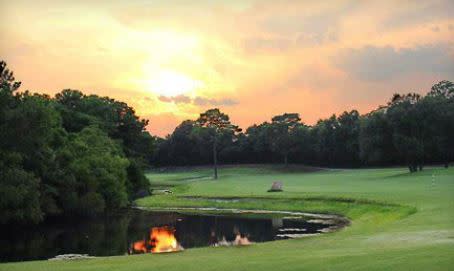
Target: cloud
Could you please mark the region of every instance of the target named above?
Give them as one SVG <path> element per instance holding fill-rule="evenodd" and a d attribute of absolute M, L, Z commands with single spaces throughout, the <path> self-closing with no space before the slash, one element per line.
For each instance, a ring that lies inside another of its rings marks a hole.
<path fill-rule="evenodd" d="M 439 26 L 434 26 L 430 28 L 432 29 L 431 30 L 434 32 L 439 32 L 440 30 Z"/>
<path fill-rule="evenodd" d="M 289 48 L 295 43 L 292 39 L 275 37 L 276 38 L 266 38 L 256 37 L 254 38 L 249 38 L 244 40 L 244 47 L 248 52 L 263 51 L 283 51 Z"/>
<path fill-rule="evenodd" d="M 412 4 L 412 8 L 408 8 L 408 5 L 406 4 L 397 12 L 390 16 L 381 23 L 387 29 L 392 29 L 411 26 L 414 25 L 419 25 L 430 22 L 434 21 L 447 19 L 451 19 L 454 12 L 454 5 L 452 0 L 441 0 L 437 1 L 414 1 Z"/>
<path fill-rule="evenodd" d="M 200 106 L 212 105 L 213 106 L 232 106 L 238 104 L 238 102 L 232 99 L 227 98 L 223 99 L 212 99 L 200 97 L 196 97 L 193 101 L 194 104 Z"/>
<path fill-rule="evenodd" d="M 192 99 L 191 97 L 184 95 L 180 95 L 176 96 L 169 97 L 165 96 L 159 96 L 158 98 L 161 102 L 170 103 L 181 104 L 179 103 L 188 104 L 193 104 L 199 106 L 232 106 L 237 104 L 239 103 L 235 100 L 228 98 L 218 99 L 214 99 L 202 97 L 198 96 Z"/>
<path fill-rule="evenodd" d="M 356 1 L 344 1 L 340 3 L 325 5 L 323 3 L 309 2 L 311 3 L 294 1 L 291 4 L 287 3 L 280 7 L 277 3 L 275 7 L 271 6 L 268 8 L 278 10 L 274 12 L 270 10 L 269 16 L 264 16 L 258 23 L 259 28 L 263 31 L 275 37 L 273 41 L 267 43 L 275 46 L 277 44 L 281 46 L 290 43 L 302 47 L 310 47 L 337 41 L 342 19 L 349 14 L 357 9 L 359 6 Z M 281 11 L 279 8 L 284 8 Z"/>
<path fill-rule="evenodd" d="M 158 98 L 160 101 L 168 103 L 173 102 L 177 104 L 184 103 L 191 103 L 191 99 L 189 96 L 183 95 L 179 95 L 170 97 L 164 96 L 159 96 Z"/>
<path fill-rule="evenodd" d="M 346 49 L 341 52 L 337 60 L 337 66 L 353 77 L 357 79 L 368 81 L 377 81 L 386 80 L 402 76 L 408 74 L 426 73 L 438 75 L 443 77 L 452 76 L 454 73 L 454 61 L 453 56 L 450 52 L 452 44 L 448 45 L 421 46 L 413 48 L 402 48 L 398 49 L 390 46 L 382 47 L 368 46 L 357 49 Z"/>
<path fill-rule="evenodd" d="M 299 35 L 297 41 L 298 45 L 305 47 L 306 46 L 316 46 L 331 42 L 336 42 L 338 39 L 338 35 L 337 31 L 331 30 L 327 30 L 327 31 L 319 33 L 316 32 L 312 33 L 308 33 L 304 32 Z"/>

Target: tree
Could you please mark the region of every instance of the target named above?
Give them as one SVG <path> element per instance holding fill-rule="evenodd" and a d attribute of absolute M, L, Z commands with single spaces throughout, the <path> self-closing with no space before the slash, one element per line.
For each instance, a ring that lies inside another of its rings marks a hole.
<path fill-rule="evenodd" d="M 2 90 L 11 94 L 19 88 L 22 82 L 16 81 L 15 82 L 15 78 L 13 72 L 8 69 L 7 70 L 7 65 L 5 61 L 0 61 L 0 87 Z"/>
<path fill-rule="evenodd" d="M 298 113 L 284 113 L 286 114 L 276 116 L 272 118 L 272 122 L 269 125 L 270 140 L 271 144 L 270 144 L 272 151 L 281 154 L 284 160 L 285 167 L 288 165 L 288 157 L 289 153 L 293 151 L 295 147 L 296 141 L 295 133 L 298 127 L 302 125 L 300 122 L 300 118 Z"/>
<path fill-rule="evenodd" d="M 149 183 L 143 173 L 143 168 L 151 160 L 155 138 L 143 129 L 148 122 L 138 118 L 133 109 L 126 104 L 106 97 L 88 96 L 79 91 L 66 89 L 52 98 L 47 95 L 30 93 L 29 91 L 17 92 L 21 82 L 16 82 L 12 72 L 7 69 L 5 62 L 0 62 L 0 210 L 2 214 L 0 225 L 11 222 L 24 223 L 38 223 L 47 216 L 74 214 L 94 214 L 105 210 L 126 206 L 130 200 L 147 194 Z"/>
<path fill-rule="evenodd" d="M 20 87 L 21 83 L 16 81 L 15 80 L 13 72 L 8 69 L 6 64 L 4 61 L 0 61 L 0 124 L 4 124 L 6 122 L 5 117 L 6 111 L 11 108 L 15 106 L 16 100 L 13 95 L 13 92 L 17 90 Z"/>
<path fill-rule="evenodd" d="M 126 188 L 128 161 L 124 156 L 121 146 L 108 137 L 105 133 L 95 126 L 91 126 L 84 129 L 72 138 L 64 150 L 63 150 L 70 158 L 68 166 L 68 174 L 73 174 L 77 182 L 77 188 L 78 196 L 82 199 L 86 194 L 91 193 L 90 199 L 95 199 L 100 197 L 93 195 L 100 195 L 107 208 L 117 208 L 126 206 L 128 197 Z M 104 209 L 104 203 L 99 208 L 102 212 Z M 97 210 L 98 206 L 92 206 Z M 100 202 L 98 200 L 92 202 Z M 81 199 L 80 203 L 84 202 Z"/>
<path fill-rule="evenodd" d="M 252 154 L 252 162 L 258 163 L 256 162 L 266 163 L 273 162 L 273 157 L 274 157 L 273 153 L 271 149 L 268 131 L 269 123 L 265 122 L 259 125 L 253 125 L 247 128 L 246 132 L 247 140 L 246 142 Z"/>
<path fill-rule="evenodd" d="M 386 110 L 380 109 L 379 110 L 373 111 L 366 115 L 361 119 L 359 140 L 360 152 L 360 158 L 366 165 L 389 165 L 398 162 L 396 151 L 397 152 L 393 144 L 393 129 L 385 111 Z"/>
<path fill-rule="evenodd" d="M 229 117 L 227 114 L 222 113 L 219 109 L 215 108 L 216 109 L 209 109 L 204 113 L 200 114 L 200 117 L 196 120 L 196 124 L 201 127 L 206 128 L 211 133 L 212 145 L 213 161 L 214 175 L 214 179 L 218 179 L 218 163 L 217 159 L 218 151 L 218 140 L 221 135 L 225 134 L 229 135 L 233 135 L 241 130 L 238 126 L 234 125 L 230 122 Z"/>
<path fill-rule="evenodd" d="M 96 95 L 85 95 L 81 92 L 77 90 L 65 89 L 60 93 L 56 94 L 55 99 L 61 106 L 59 108 L 63 117 L 63 125 L 69 132 L 78 132 L 90 125 L 96 125 L 107 133 L 112 138 L 121 140 L 123 149 L 128 157 L 147 159 L 147 155 L 152 151 L 149 148 L 154 140 L 145 129 L 149 120 L 141 119 L 135 114 L 134 109 L 127 104 L 108 97 L 100 97 Z"/>
<path fill-rule="evenodd" d="M 428 96 L 441 96 L 447 99 L 454 99 L 454 83 L 446 80 L 443 80 L 436 84 L 431 87 L 431 91 L 428 94 Z"/>
<path fill-rule="evenodd" d="M 359 136 L 360 128 L 359 113 L 356 109 L 349 112 L 345 111 L 337 118 L 338 125 L 338 129 L 335 130 L 336 146 L 336 160 L 340 165 L 351 166 L 355 166 L 359 165 Z"/>
<path fill-rule="evenodd" d="M 46 213 L 55 206 L 52 195 L 49 193 L 51 189 L 49 176 L 53 170 L 53 164 L 54 150 L 52 146 L 52 142 L 60 128 L 60 119 L 57 111 L 53 108 L 52 101 L 45 95 L 31 94 L 27 91 L 20 93 L 15 93 L 21 83 L 14 82 L 14 76 L 2 62 L 0 66 L 1 70 L 0 95 L 1 104 L 0 121 L 0 155 L 3 160 L 3 167 L 0 171 L 4 174 L 0 179 L 0 183 L 3 187 L 1 197 L 8 201 L 8 211 L 18 215 L 5 217 L 4 223 L 7 219 L 24 222 L 38 222 L 44 217 L 42 213 Z M 30 203 L 20 203 L 25 197 Z"/>
<path fill-rule="evenodd" d="M 422 170 L 424 161 L 424 151 L 425 147 L 424 136 L 425 128 L 421 120 L 423 119 L 424 115 L 421 110 L 422 108 L 419 102 L 421 98 L 420 94 L 411 93 L 404 95 L 400 95 L 396 94 L 388 105 L 387 114 L 393 129 L 393 145 L 408 165 L 410 172 L 415 172 L 419 169 Z"/>
<path fill-rule="evenodd" d="M 0 211 L 2 215 L 0 217 L 0 224 L 6 224 L 11 222 L 20 223 L 36 223 L 42 220 L 43 216 L 40 206 L 39 180 L 31 173 L 24 170 L 21 164 L 22 158 L 20 154 L 3 152 L 0 149 Z"/>
<path fill-rule="evenodd" d="M 131 200 L 137 195 L 142 194 L 146 194 L 149 188 L 149 184 L 144 175 L 143 170 L 152 161 L 155 138 L 150 135 L 145 129 L 148 121 L 140 118 L 135 115 L 134 109 L 123 102 L 117 101 L 108 97 L 100 97 L 96 95 L 85 95 L 78 90 L 66 89 L 55 95 L 57 107 L 63 120 L 63 126 L 67 131 L 76 133 L 82 131 L 84 128 L 95 125 L 106 133 L 111 138 L 119 141 L 124 153 L 127 157 L 130 163 L 128 170 L 128 195 Z"/>
<path fill-rule="evenodd" d="M 449 161 L 454 158 L 454 96 L 450 97 L 449 93 L 445 88 L 445 91 L 440 90 L 440 83 L 447 82 L 443 84 L 447 86 L 450 82 L 442 81 L 432 87 L 432 89 L 427 96 L 422 99 L 419 103 L 420 110 L 422 111 L 420 121 L 423 125 L 425 131 L 424 135 L 427 148 L 426 153 L 428 159 L 439 159 L 445 164 L 445 168 L 449 166 Z M 441 91 L 434 91 L 434 89 L 438 89 Z"/>
<path fill-rule="evenodd" d="M 194 128 L 195 124 L 193 120 L 186 120 L 176 127 L 174 131 L 169 138 L 169 146 L 168 155 L 172 157 L 172 160 L 175 165 L 182 165 L 195 164 L 200 161 L 200 153 L 202 152 L 196 150 L 197 143 L 193 133 Z"/>
<path fill-rule="evenodd" d="M 314 150 L 316 158 L 317 164 L 324 165 L 332 165 L 336 164 L 337 159 L 336 154 L 336 148 L 337 144 L 336 137 L 336 130 L 339 129 L 339 124 L 335 115 L 332 115 L 330 118 L 318 121 L 311 131 L 312 136 L 315 140 L 314 141 Z"/>

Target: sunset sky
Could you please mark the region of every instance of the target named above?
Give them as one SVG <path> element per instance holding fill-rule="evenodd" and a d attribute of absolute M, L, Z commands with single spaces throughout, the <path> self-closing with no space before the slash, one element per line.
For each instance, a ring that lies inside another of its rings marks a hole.
<path fill-rule="evenodd" d="M 162 136 L 170 132 L 184 119 L 194 119 L 204 110 L 217 107 L 229 114 L 233 122 L 244 128 L 254 123 L 260 123 L 284 112 L 298 112 L 305 123 L 314 124 L 317 120 L 345 110 L 357 109 L 363 114 L 386 102 L 394 92 L 427 92 L 433 84 L 442 79 L 454 81 L 454 0 L 396 1 L 233 1 L 149 1 L 141 0 L 119 1 L 42 1 L 0 0 L 0 9 L 2 13 L 0 55 L 23 83 L 22 89 L 51 94 L 70 88 L 122 100 L 134 107 L 139 115 L 150 120 L 149 130 L 154 134 Z"/>

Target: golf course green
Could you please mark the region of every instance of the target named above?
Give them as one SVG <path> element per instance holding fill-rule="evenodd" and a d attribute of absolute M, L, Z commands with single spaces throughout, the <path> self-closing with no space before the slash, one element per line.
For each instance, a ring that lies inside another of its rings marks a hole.
<path fill-rule="evenodd" d="M 285 168 L 278 166 L 231 166 L 221 168 L 218 181 L 212 180 L 210 168 L 192 168 L 148 174 L 152 186 L 169 189 L 174 193 L 150 196 L 136 201 L 137 206 L 156 208 L 177 207 L 209 207 L 266 210 L 299 211 L 342 215 L 350 219 L 351 224 L 340 231 L 306 238 L 259 243 L 242 247 L 194 248 L 177 253 L 130 255 L 62 262 L 48 261 L 35 261 L 0 264 L 0 270 L 94 270 L 98 271 L 135 270 L 261 270 L 454 270 L 454 168 L 428 167 L 419 172 L 411 173 L 405 168 L 359 169 L 314 169 L 292 166 Z M 273 181 L 282 181 L 284 192 L 267 193 Z M 233 198 L 231 197 L 248 199 L 236 201 L 216 201 L 212 198 Z"/>

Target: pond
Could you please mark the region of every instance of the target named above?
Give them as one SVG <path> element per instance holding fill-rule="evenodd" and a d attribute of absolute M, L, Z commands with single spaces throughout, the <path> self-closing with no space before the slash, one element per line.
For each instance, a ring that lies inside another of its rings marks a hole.
<path fill-rule="evenodd" d="M 262 242 L 314 235 L 340 228 L 344 223 L 330 219 L 314 219 L 314 217 L 296 216 L 290 216 L 286 214 L 200 214 L 181 213 L 174 211 L 149 211 L 133 209 L 99 217 L 79 220 L 63 219 L 53 219 L 32 227 L 18 227 L 2 229 L 0 235 L 0 262 L 48 259 L 63 254 L 87 254 L 93 256 L 102 256 L 121 255 L 154 251 L 155 239 L 151 235 L 164 231 L 174 237 L 179 247 L 185 249 L 197 247 L 242 244 L 252 242 Z"/>

